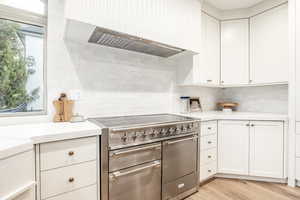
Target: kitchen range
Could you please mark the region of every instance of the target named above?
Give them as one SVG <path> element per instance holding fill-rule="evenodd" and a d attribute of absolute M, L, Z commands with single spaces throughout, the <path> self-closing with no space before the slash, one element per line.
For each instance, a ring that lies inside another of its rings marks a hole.
<path fill-rule="evenodd" d="M 101 200 L 138 200 L 142 199 L 147 200 L 180 200 L 198 191 L 199 169 L 199 145 L 200 121 L 192 118 L 167 114 L 154 115 L 131 116 L 121 117 L 99 118 L 90 119 L 91 121 L 102 127 L 101 150 L 101 156 L 102 160 L 101 167 Z"/>

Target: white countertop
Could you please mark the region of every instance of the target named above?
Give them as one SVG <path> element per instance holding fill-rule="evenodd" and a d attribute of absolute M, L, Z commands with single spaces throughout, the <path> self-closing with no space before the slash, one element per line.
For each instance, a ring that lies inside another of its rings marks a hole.
<path fill-rule="evenodd" d="M 49 142 L 68 139 L 93 136 L 101 134 L 101 129 L 96 125 L 88 121 L 84 121 L 86 122 L 72 123 L 67 122 L 63 123 L 44 123 L 34 124 L 18 125 L 4 126 L 0 126 L 0 159 L 3 159 L 5 157 L 32 149 L 34 144 L 44 143 Z"/>
<path fill-rule="evenodd" d="M 263 113 L 240 112 L 234 112 L 228 113 L 220 111 L 212 111 L 208 112 L 199 112 L 184 114 L 178 114 L 181 115 L 200 119 L 201 121 L 218 120 L 260 120 L 265 121 L 263 120 L 276 121 L 288 121 L 288 115 L 283 114 Z"/>
<path fill-rule="evenodd" d="M 36 144 L 62 140 L 101 135 L 101 128 L 94 124 L 88 121 L 77 123 L 43 123 L 20 125 L 0 126 L 0 159 L 3 159 L 12 155 L 32 149 L 34 144 Z M 226 113 L 219 111 L 213 111 L 211 112 L 203 112 L 184 114 L 179 114 L 186 116 L 201 119 L 201 121 L 218 120 L 259 120 L 282 121 L 288 121 L 288 115 L 265 113 L 256 113 L 238 112 Z"/>

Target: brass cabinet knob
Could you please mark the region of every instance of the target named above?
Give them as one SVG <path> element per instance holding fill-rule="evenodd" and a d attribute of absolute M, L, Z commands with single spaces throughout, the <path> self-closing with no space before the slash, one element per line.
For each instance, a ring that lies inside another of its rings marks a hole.
<path fill-rule="evenodd" d="M 72 177 L 70 177 L 68 181 L 71 183 L 75 181 L 76 180 Z"/>
<path fill-rule="evenodd" d="M 75 154 L 74 151 L 70 151 L 68 154 L 69 156 L 73 156 Z"/>

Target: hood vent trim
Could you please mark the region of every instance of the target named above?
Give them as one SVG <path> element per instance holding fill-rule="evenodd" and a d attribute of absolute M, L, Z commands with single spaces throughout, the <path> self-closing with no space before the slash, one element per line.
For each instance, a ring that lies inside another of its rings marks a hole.
<path fill-rule="evenodd" d="M 121 49 L 138 52 L 166 58 L 175 55 L 184 51 L 186 51 L 183 49 L 174 47 L 156 42 L 148 40 L 122 33 L 110 30 L 104 28 L 96 27 L 90 38 L 88 42 L 110 47 Z"/>

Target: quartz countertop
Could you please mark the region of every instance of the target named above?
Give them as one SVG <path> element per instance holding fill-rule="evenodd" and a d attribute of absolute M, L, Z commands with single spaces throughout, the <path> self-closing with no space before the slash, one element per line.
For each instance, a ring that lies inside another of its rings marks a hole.
<path fill-rule="evenodd" d="M 288 121 L 288 115 L 283 114 L 265 113 L 242 112 L 236 112 L 234 111 L 230 113 L 228 113 L 220 111 L 211 111 L 209 112 L 198 112 L 183 114 L 178 114 L 181 115 L 196 118 L 202 120 L 200 121 L 219 120 L 260 120 L 265 121 L 263 120 L 274 121 Z"/>
<path fill-rule="evenodd" d="M 33 149 L 35 143 L 36 144 L 57 141 L 62 140 L 101 135 L 101 128 L 94 124 L 88 121 L 84 121 L 86 122 L 72 123 L 67 122 L 63 123 L 43 123 L 20 125 L 0 126 L 0 160 L 15 154 L 27 151 Z M 281 114 L 263 113 L 237 112 L 227 113 L 219 111 L 212 111 L 210 112 L 199 112 L 184 114 L 178 114 L 181 115 L 196 118 L 202 121 L 217 120 L 259 120 L 282 121 L 288 121 L 288 115 Z"/>
<path fill-rule="evenodd" d="M 5 157 L 32 149 L 34 144 L 37 144 L 62 140 L 101 135 L 101 129 L 96 125 L 88 121 L 83 122 L 75 123 L 66 122 L 60 123 L 44 123 L 32 124 L 20 125 L 0 126 L 0 159 L 3 159 Z"/>

